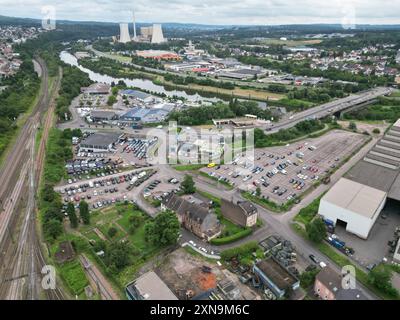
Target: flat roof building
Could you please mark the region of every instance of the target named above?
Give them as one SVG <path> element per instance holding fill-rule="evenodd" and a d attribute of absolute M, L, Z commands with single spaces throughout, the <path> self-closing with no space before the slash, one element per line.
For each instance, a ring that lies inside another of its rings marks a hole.
<path fill-rule="evenodd" d="M 115 144 L 118 140 L 120 136 L 120 134 L 116 133 L 96 133 L 91 135 L 85 139 L 81 141 L 80 146 L 80 150 L 88 152 L 107 152 L 112 151 Z"/>
<path fill-rule="evenodd" d="M 294 290 L 298 289 L 300 286 L 300 281 L 291 273 L 278 263 L 273 257 L 263 260 L 255 264 L 253 268 L 254 273 L 259 276 L 262 283 L 268 287 L 276 294 L 278 298 L 282 298 L 286 293 L 289 289 Z"/>
<path fill-rule="evenodd" d="M 138 278 L 132 283 L 126 287 L 126 294 L 129 300 L 179 300 L 174 294 L 156 273 L 152 271 L 146 273 Z"/>
<path fill-rule="evenodd" d="M 343 178 L 341 178 L 328 192 L 320 201 L 319 213 L 324 219 L 329 220 L 335 225 L 340 222 L 346 225 L 346 230 L 366 240 L 368 235 L 386 202 L 387 193 L 383 191 Z"/>
<path fill-rule="evenodd" d="M 83 93 L 95 95 L 100 94 L 105 94 L 103 95 L 109 94 L 110 90 L 110 85 L 102 83 L 95 83 L 87 87 L 85 87 L 81 88 L 81 92 Z"/>

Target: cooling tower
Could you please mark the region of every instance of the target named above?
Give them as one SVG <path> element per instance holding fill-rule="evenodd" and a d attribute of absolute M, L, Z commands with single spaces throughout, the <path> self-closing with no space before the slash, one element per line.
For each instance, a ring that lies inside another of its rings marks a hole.
<path fill-rule="evenodd" d="M 156 44 L 165 42 L 165 41 L 162 30 L 161 24 L 154 24 L 152 30 L 152 38 L 151 43 Z"/>
<path fill-rule="evenodd" d="M 127 43 L 131 41 L 131 39 L 129 33 L 129 28 L 127 23 L 120 23 L 120 43 Z"/>

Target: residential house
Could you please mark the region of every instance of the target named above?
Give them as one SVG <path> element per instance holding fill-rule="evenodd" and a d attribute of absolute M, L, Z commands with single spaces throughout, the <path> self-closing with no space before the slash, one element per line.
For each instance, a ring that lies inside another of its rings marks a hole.
<path fill-rule="evenodd" d="M 221 225 L 215 213 L 208 208 L 193 201 L 190 201 L 173 193 L 164 198 L 161 206 L 162 210 L 168 209 L 176 213 L 179 221 L 184 228 L 190 231 L 197 236 L 208 241 L 220 235 L 221 231 Z"/>
<path fill-rule="evenodd" d="M 251 202 L 245 201 L 239 201 L 235 202 L 226 200 L 221 198 L 221 212 L 223 216 L 232 222 L 243 227 L 251 227 L 256 225 L 258 216 L 258 211 L 256 207 Z"/>
<path fill-rule="evenodd" d="M 343 283 L 343 276 L 332 269 L 332 268 L 328 266 L 324 268 L 317 274 L 314 285 L 314 292 L 320 299 L 325 300 L 369 300 L 363 294 L 360 290 L 356 289 L 346 288 L 349 283 Z"/>

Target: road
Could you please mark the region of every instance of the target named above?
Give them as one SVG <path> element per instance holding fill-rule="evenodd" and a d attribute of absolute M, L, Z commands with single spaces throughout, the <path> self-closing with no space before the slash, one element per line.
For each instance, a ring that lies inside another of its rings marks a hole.
<path fill-rule="evenodd" d="M 314 245 L 294 232 L 291 226 L 293 218 L 297 215 L 300 210 L 308 205 L 314 200 L 329 189 L 353 166 L 366 155 L 371 148 L 376 144 L 378 138 L 374 138 L 366 145 L 353 157 L 345 164 L 336 171 L 331 177 L 331 182 L 327 185 L 321 185 L 302 200 L 301 204 L 295 205 L 289 212 L 278 214 L 270 211 L 261 206 L 255 204 L 258 210 L 260 218 L 264 221 L 264 225 L 253 233 L 252 235 L 234 243 L 221 246 L 213 246 L 205 243 L 201 243 L 202 246 L 211 250 L 223 250 L 231 248 L 250 241 L 260 241 L 272 233 L 277 234 L 292 242 L 296 248 L 296 252 L 308 260 L 308 256 L 312 254 L 322 261 L 326 262 L 335 270 L 340 273 L 342 269 L 337 264 L 317 250 Z M 228 200 L 244 200 L 238 190 L 225 190 L 223 186 L 205 182 L 201 176 L 194 176 L 194 180 L 198 189 L 209 193 L 216 197 Z M 183 179 L 184 173 L 176 171 L 167 165 L 159 167 L 163 175 Z M 360 283 L 357 282 L 358 288 L 370 299 L 378 300 L 379 298 Z M 181 242 L 193 241 L 199 243 L 199 239 L 189 232 L 183 231 Z"/>
<path fill-rule="evenodd" d="M 37 58 L 35 63 L 36 69 L 39 68 L 42 82 L 38 101 L 31 114 L 21 129 L 17 138 L 0 171 L 0 197 L 1 201 L 0 222 L 0 247 L 1 251 L 0 280 L 0 299 L 16 300 L 21 299 L 35 300 L 43 297 L 40 285 L 40 275 L 42 268 L 46 263 L 42 252 L 40 240 L 36 231 L 37 195 L 39 182 L 43 167 L 46 140 L 50 129 L 53 123 L 53 116 L 55 105 L 55 96 L 58 91 L 62 74 L 59 75 L 50 93 L 48 85 L 48 70 L 43 60 Z M 66 298 L 59 288 L 55 290 L 47 290 L 44 295 L 49 299 L 62 299 Z M 43 134 L 37 153 L 35 149 L 35 136 L 42 122 Z M 46 119 L 42 118 L 46 112 Z"/>
<path fill-rule="evenodd" d="M 285 119 L 273 124 L 269 127 L 270 131 L 267 131 L 267 133 L 274 133 L 282 129 L 287 129 L 294 126 L 298 123 L 310 118 L 320 119 L 336 113 L 347 109 L 354 106 L 376 99 L 377 97 L 390 94 L 394 89 L 383 87 L 379 87 L 377 88 L 351 95 L 347 97 L 329 102 L 306 110 L 295 114 L 292 117 Z"/>

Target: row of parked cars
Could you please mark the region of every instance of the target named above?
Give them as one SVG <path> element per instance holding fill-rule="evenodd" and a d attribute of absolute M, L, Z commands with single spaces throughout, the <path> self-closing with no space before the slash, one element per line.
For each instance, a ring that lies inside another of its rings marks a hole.
<path fill-rule="evenodd" d="M 83 174 L 81 173 L 89 174 L 89 172 L 93 172 L 101 170 L 109 172 L 115 170 L 115 169 L 119 163 L 114 162 L 110 159 L 89 159 L 68 161 L 65 166 L 68 174 L 72 175 Z"/>
<path fill-rule="evenodd" d="M 139 173 L 131 177 L 129 184 L 126 189 L 129 191 L 136 187 L 140 186 L 143 183 L 152 177 L 157 171 L 153 170 L 149 170 L 147 171 L 142 171 Z"/>
<path fill-rule="evenodd" d="M 141 160 L 141 159 L 145 158 L 147 154 L 148 148 L 156 142 L 158 138 L 156 138 L 156 137 L 149 140 L 136 139 L 136 138 L 131 141 L 129 141 L 127 145 L 123 148 L 123 152 L 130 153 L 131 151 L 134 155 L 134 156 Z"/>

